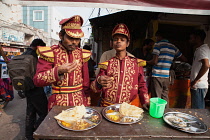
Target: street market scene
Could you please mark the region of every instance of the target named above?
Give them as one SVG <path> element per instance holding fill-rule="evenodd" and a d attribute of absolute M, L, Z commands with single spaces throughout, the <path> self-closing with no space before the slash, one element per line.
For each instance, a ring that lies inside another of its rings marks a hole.
<path fill-rule="evenodd" d="M 0 104 L 0 140 L 57 140 L 62 139 L 75 140 L 107 140 L 182 139 L 210 139 L 210 71 L 210 1 L 202 0 L 191 0 L 187 1 L 173 0 L 150 1 L 140 0 L 125 0 L 121 1 L 105 0 L 21 0 L 1 0 L 0 5 Z"/>

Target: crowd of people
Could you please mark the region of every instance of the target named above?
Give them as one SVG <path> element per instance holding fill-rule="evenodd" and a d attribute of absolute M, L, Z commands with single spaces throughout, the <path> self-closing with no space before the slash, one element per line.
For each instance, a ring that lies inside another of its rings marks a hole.
<path fill-rule="evenodd" d="M 81 105 L 90 106 L 91 102 L 90 93 L 101 95 L 98 101 L 100 106 L 108 106 L 113 104 L 126 102 L 131 104 L 148 110 L 150 97 L 159 97 L 169 102 L 168 93 L 170 70 L 173 61 L 176 59 L 186 62 L 188 61 L 174 44 L 170 43 L 164 31 L 158 30 L 155 35 L 157 43 L 151 39 L 145 39 L 141 48 L 136 48 L 130 53 L 125 50 L 131 42 L 129 29 L 125 24 L 121 23 L 116 25 L 113 29 L 110 41 L 110 46 L 111 50 L 104 52 L 101 57 L 97 70 L 95 71 L 96 64 L 91 57 L 91 46 L 85 45 L 82 50 L 79 45 L 84 34 L 81 28 L 83 21 L 82 17 L 77 15 L 60 21 L 61 29 L 59 34 L 60 40 L 58 44 L 50 47 L 46 47 L 44 42 L 40 39 L 36 39 L 32 42 L 30 48 L 23 54 L 29 54 L 38 59 L 36 73 L 33 79 L 35 87 L 29 91 L 25 91 L 27 101 L 26 126 L 26 138 L 29 140 L 33 139 L 33 133 L 51 109 L 56 105 L 61 106 L 79 106 Z M 205 108 L 205 104 L 204 99 L 208 89 L 208 78 L 210 54 L 210 49 L 208 45 L 203 43 L 207 34 L 202 30 L 195 30 L 190 36 L 190 42 L 197 48 L 194 55 L 191 75 L 190 79 L 191 83 L 192 108 Z M 47 98 L 43 88 L 51 85 L 50 96 Z M 145 76 L 151 77 L 145 81 Z M 170 107 L 168 102 L 167 107 Z M 37 114 L 39 118 L 37 120 Z"/>

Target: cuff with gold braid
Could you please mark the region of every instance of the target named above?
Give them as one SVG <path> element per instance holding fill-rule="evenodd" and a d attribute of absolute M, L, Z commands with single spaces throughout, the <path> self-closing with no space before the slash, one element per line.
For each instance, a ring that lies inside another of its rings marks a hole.
<path fill-rule="evenodd" d="M 79 85 L 71 86 L 52 86 L 52 94 L 61 94 L 72 93 L 77 92 L 82 90 L 83 88 L 82 84 L 77 84 Z"/>

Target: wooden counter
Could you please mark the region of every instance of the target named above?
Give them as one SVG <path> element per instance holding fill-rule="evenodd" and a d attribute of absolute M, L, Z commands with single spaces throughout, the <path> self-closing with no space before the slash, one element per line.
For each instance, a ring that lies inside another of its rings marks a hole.
<path fill-rule="evenodd" d="M 190 139 L 190 140 L 195 139 L 210 139 L 210 132 L 209 130 L 205 133 L 201 134 L 192 134 L 184 132 L 178 130 L 173 128 L 164 122 L 162 118 L 159 119 L 153 118 L 147 113 L 149 112 L 144 112 L 144 118 L 139 122 L 134 124 L 128 125 L 116 124 L 111 122 L 107 120 L 103 117 L 103 118 L 100 124 L 92 129 L 78 132 L 74 131 L 70 131 L 62 128 L 58 125 L 56 119 L 55 121 L 54 116 L 58 114 L 63 110 L 67 109 L 70 107 L 59 106 L 55 106 L 49 113 L 45 119 L 39 127 L 34 133 L 34 139 L 66 139 L 73 140 L 77 139 L 92 140 L 92 139 L 97 140 L 110 140 L 108 139 L 115 140 L 133 140 L 158 139 L 162 140 L 167 139 Z M 210 123 L 210 109 L 183 109 L 169 108 L 164 112 L 169 112 L 174 111 L 186 113 L 195 116 L 199 118 L 207 125 L 209 129 Z M 90 107 L 100 112 L 102 111 L 103 107 Z"/>

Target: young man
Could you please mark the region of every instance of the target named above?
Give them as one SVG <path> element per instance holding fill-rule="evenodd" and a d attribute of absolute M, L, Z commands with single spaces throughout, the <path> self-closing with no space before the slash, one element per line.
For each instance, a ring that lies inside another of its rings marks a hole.
<path fill-rule="evenodd" d="M 101 55 L 99 63 L 101 63 L 109 60 L 116 55 L 116 51 L 113 47 L 113 39 L 110 39 L 110 48 L 111 50 L 106 51 Z M 131 53 L 127 52 L 127 55 L 133 57 L 134 57 Z M 97 69 L 95 73 L 95 75 L 98 75 L 99 71 L 99 69 Z"/>
<path fill-rule="evenodd" d="M 33 133 L 38 127 L 47 115 L 48 111 L 47 107 L 48 101 L 44 91 L 43 87 L 35 87 L 32 89 L 24 91 L 25 93 L 26 100 L 27 104 L 26 113 L 25 132 L 25 137 L 26 135 L 27 140 L 33 140 Z M 36 54 L 37 46 L 46 46 L 42 39 L 34 39 L 31 44 L 27 51 L 22 54 L 25 55 L 32 55 L 37 59 L 38 59 L 37 52 Z M 38 120 L 37 118 L 38 115 Z"/>
<path fill-rule="evenodd" d="M 67 19 L 63 19 L 60 23 L 62 29 L 59 34 L 61 40 L 58 45 L 56 45 L 49 47 L 39 47 L 38 50 L 39 56 L 36 73 L 34 77 L 34 82 L 36 86 L 42 86 L 52 85 L 52 94 L 48 100 L 48 109 L 50 110 L 53 106 L 57 105 L 62 106 L 76 106 L 83 105 L 88 106 L 90 105 L 89 90 L 89 82 L 88 61 L 91 55 L 90 51 L 79 48 L 80 41 L 84 34 L 81 28 L 83 23 L 83 19 L 78 15 L 76 15 Z"/>
<path fill-rule="evenodd" d="M 147 61 L 148 64 L 153 65 L 154 65 L 152 69 L 151 89 L 151 97 L 158 97 L 163 99 L 167 101 L 167 107 L 169 107 L 168 93 L 169 79 L 169 73 L 171 65 L 174 59 L 175 58 L 179 58 L 180 60 L 187 61 L 186 59 L 175 45 L 171 44 L 166 38 L 166 33 L 163 31 L 158 31 L 156 32 L 156 36 L 157 44 L 156 42 L 152 53 L 153 55 L 153 59 L 149 61 Z"/>
<path fill-rule="evenodd" d="M 190 77 L 191 83 L 191 103 L 191 107 L 197 109 L 204 109 L 205 107 L 205 103 L 204 99 L 208 90 L 208 77 L 209 67 L 210 53 L 210 49 L 208 45 L 203 43 L 206 37 L 206 33 L 202 30 L 195 30 L 195 31 L 191 33 L 189 42 L 196 48 L 194 55 L 191 73 Z"/>
<path fill-rule="evenodd" d="M 129 103 L 133 105 L 139 106 L 141 101 L 142 106 L 146 109 L 149 102 L 149 97 L 147 91 L 146 83 L 144 80 L 143 69 L 142 65 L 143 67 L 145 65 L 145 61 L 127 55 L 126 49 L 129 45 L 130 37 L 129 31 L 126 25 L 124 24 L 119 24 L 114 27 L 112 34 L 113 42 L 113 47 L 116 51 L 116 55 L 112 58 L 109 60 L 99 64 L 100 71 L 95 81 L 92 82 L 91 87 L 92 90 L 97 93 L 101 91 L 102 91 L 102 100 L 100 104 L 102 106 L 106 106 L 111 105 L 117 103 L 121 103 L 125 102 Z"/>

